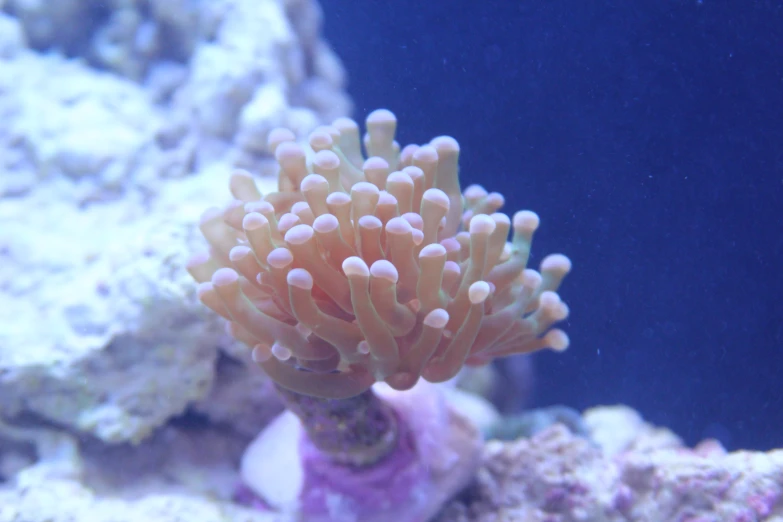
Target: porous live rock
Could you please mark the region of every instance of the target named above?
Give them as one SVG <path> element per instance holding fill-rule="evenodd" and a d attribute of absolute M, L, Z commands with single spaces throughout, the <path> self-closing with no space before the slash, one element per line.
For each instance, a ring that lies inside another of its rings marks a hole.
<path fill-rule="evenodd" d="M 577 436 L 560 424 L 549 428 L 530 438 L 507 442 L 489 441 L 485 446 L 483 463 L 473 484 L 439 513 L 436 522 L 687 522 L 781 522 L 783 518 L 783 450 L 765 453 L 742 451 L 727 454 L 717 442 L 708 440 L 689 450 L 668 430 L 650 425 L 629 407 L 600 407 L 584 412 L 587 437 Z M 38 429 L 35 433 L 15 429 L 12 437 L 0 424 L 0 463 L 15 461 L 17 470 L 0 480 L 0 522 L 131 521 L 139 520 L 213 522 L 229 521 L 292 522 L 267 511 L 244 509 L 231 502 L 230 496 L 237 479 L 237 461 L 248 439 L 216 427 L 183 423 L 166 427 L 136 447 L 125 445 L 109 447 L 88 441 L 79 443 L 65 434 Z M 17 446 L 14 455 L 8 440 L 31 441 L 39 455 L 36 463 Z"/>
<path fill-rule="evenodd" d="M 173 417 L 190 409 L 248 435 L 255 431 L 279 408 L 261 374 L 223 333 L 223 325 L 194 299 L 194 286 L 183 270 L 188 255 L 202 247 L 195 231 L 199 213 L 225 191 L 225 178 L 236 165 L 246 165 L 262 175 L 267 159 L 258 148 L 270 128 L 283 123 L 303 133 L 349 110 L 341 65 L 319 36 L 320 10 L 314 1 L 249 0 L 110 2 L 0 0 L 0 265 L 0 419 L 50 424 L 112 443 L 142 440 Z M 138 16 L 157 27 L 158 46 L 145 55 L 128 53 L 127 46 L 150 34 L 139 26 L 134 38 L 116 28 Z M 100 61 L 97 49 L 109 32 L 125 62 Z M 161 50 L 177 38 L 182 51 Z M 208 105 L 215 108 L 207 114 L 196 109 Z"/>
<path fill-rule="evenodd" d="M 170 182 L 149 206 L 125 199 L 110 205 L 93 205 L 83 209 L 47 197 L 41 190 L 24 199 L 8 199 L 0 202 L 0 221 L 14 225 L 0 227 L 0 254 L 4 268 L 0 280 L 0 347 L 0 418 L 11 419 L 31 416 L 75 431 L 89 433 L 109 442 L 139 441 L 171 417 L 182 413 L 193 401 L 204 401 L 214 384 L 219 346 L 230 346 L 221 323 L 201 306 L 183 265 L 199 240 L 194 222 L 198 222 L 199 194 L 212 194 L 211 180 L 222 176 L 212 173 Z M 241 403 L 262 423 L 265 411 L 254 401 Z M 257 385 L 251 390 L 256 399 L 265 389 Z M 235 402 L 232 412 L 242 407 Z"/>
<path fill-rule="evenodd" d="M 329 121 L 350 112 L 350 102 L 343 92 L 345 77 L 341 64 L 326 44 L 319 38 L 321 14 L 317 3 L 307 0 L 276 1 L 222 0 L 204 11 L 213 17 L 200 25 L 208 27 L 209 36 L 195 46 L 190 60 L 188 80 L 173 94 L 174 120 L 171 129 L 186 127 L 199 135 L 203 142 L 198 150 L 197 162 L 208 161 L 215 155 L 224 153 L 227 141 L 236 164 L 252 168 L 255 156 L 265 151 L 267 135 L 272 128 L 283 126 L 292 128 L 302 138 L 322 121 Z"/>
<path fill-rule="evenodd" d="M 241 507 L 230 500 L 236 481 L 235 461 L 247 441 L 211 429 L 197 430 L 186 428 L 168 427 L 138 447 L 101 445 L 83 442 L 81 449 L 66 436 L 43 432 L 27 433 L 39 450 L 42 442 L 46 447 L 39 462 L 21 470 L 6 484 L 0 483 L 0 522 L 110 522 L 172 522 L 185 520 L 196 522 L 281 522 L 274 514 Z M 0 438 L 8 435 L 0 425 Z M 1 445 L 0 452 L 1 457 L 6 446 Z"/>
<path fill-rule="evenodd" d="M 202 522 L 282 522 L 273 514 L 245 508 L 228 503 L 184 494 L 157 494 L 135 501 L 130 500 L 98 498 L 88 489 L 75 482 L 53 481 L 37 487 L 30 487 L 20 492 L 0 490 L 0 522 L 28 521 L 33 522 L 179 522 L 183 521 Z"/>
<path fill-rule="evenodd" d="M 532 437 L 511 442 L 489 441 L 485 447 L 484 462 L 474 484 L 442 512 L 437 522 L 625 522 L 629 521 L 666 522 L 678 521 L 719 522 L 783 521 L 783 449 L 766 453 L 742 451 L 727 454 L 717 441 L 708 440 L 691 449 L 684 447 L 677 437 L 669 431 L 646 424 L 637 413 L 625 407 L 589 409 L 584 416 L 589 438 L 579 437 L 561 425 L 556 425 Z"/>
<path fill-rule="evenodd" d="M 13 56 L 26 46 L 25 36 L 21 27 L 17 20 L 0 12 L 0 58 L 9 58 Z"/>
<path fill-rule="evenodd" d="M 119 193 L 128 183 L 128 178 L 154 168 L 160 159 L 153 143 L 162 119 L 162 113 L 154 108 L 145 92 L 139 86 L 112 75 L 89 69 L 78 63 L 53 55 L 43 56 L 25 49 L 8 59 L 0 59 L 0 165 L 4 174 L 0 183 L 0 197 L 20 197 L 46 181 L 64 179 L 69 180 L 75 197 L 79 202 L 99 198 L 106 193 Z M 51 187 L 52 196 L 57 196 L 58 187 Z M 59 198 L 67 198 L 69 193 L 61 193 Z"/>
<path fill-rule="evenodd" d="M 288 126 L 304 136 L 319 124 L 350 112 L 350 101 L 343 92 L 346 77 L 339 61 L 320 36 L 321 10 L 314 0 L 226 0 L 196 1 L 147 0 L 56 0 L 52 1 L 8 0 L 1 7 L 16 18 L 5 16 L 0 44 L 0 59 L 12 61 L 22 57 L 24 64 L 2 63 L 10 78 L 25 77 L 26 69 L 46 71 L 43 84 L 34 78 L 22 85 L 0 88 L 0 102 L 14 106 L 23 91 L 27 102 L 12 120 L 26 124 L 33 116 L 30 105 L 47 108 L 45 141 L 77 148 L 69 157 L 75 166 L 46 162 L 47 170 L 64 170 L 81 177 L 91 177 L 116 188 L 132 177 L 145 182 L 152 178 L 181 175 L 217 160 L 256 168 L 268 131 L 277 126 Z M 28 174 L 30 181 L 0 190 L 0 194 L 27 190 L 37 178 Z M 12 140 L 39 148 L 40 134 Z M 143 132 L 127 132 L 138 128 L 125 120 L 131 115 L 145 123 Z M 59 95 L 60 82 L 50 82 L 53 76 L 67 81 L 71 90 Z M 17 53 L 20 38 L 38 53 Z M 73 118 L 80 120 L 80 130 L 73 137 L 64 129 L 71 130 Z M 74 87 L 78 90 L 79 104 L 88 106 L 71 109 Z M 111 81 L 95 74 L 95 68 L 107 72 Z M 109 99 L 99 107 L 92 106 L 96 98 Z M 118 136 L 101 136 L 96 130 L 110 131 Z M 68 70 L 56 62 L 65 60 L 72 64 Z"/>

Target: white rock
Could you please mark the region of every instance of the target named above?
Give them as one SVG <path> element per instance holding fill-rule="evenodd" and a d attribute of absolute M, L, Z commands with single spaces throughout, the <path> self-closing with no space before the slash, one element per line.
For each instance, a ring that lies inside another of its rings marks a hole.
<path fill-rule="evenodd" d="M 0 55 L 0 253 L 0 418 L 33 417 L 111 442 L 139 441 L 189 407 L 248 434 L 259 428 L 277 407 L 254 365 L 243 362 L 221 365 L 231 375 L 215 379 L 220 349 L 232 346 L 220 321 L 195 299 L 195 285 L 183 268 L 188 257 L 204 245 L 196 226 L 204 209 L 229 201 L 226 179 L 235 164 L 261 169 L 267 160 L 259 145 L 271 127 L 294 123 L 301 136 L 325 121 L 323 114 L 305 106 L 292 108 L 288 93 L 297 90 L 291 81 L 312 81 L 303 65 L 306 56 L 328 49 L 318 36 L 320 10 L 309 0 L 286 6 L 275 0 L 216 0 L 208 3 L 164 0 L 151 0 L 148 13 L 137 2 L 109 1 L 94 34 L 84 30 L 83 17 L 91 2 L 8 0 L 8 9 L 20 16 L 0 18 L 9 51 Z M 78 59 L 24 48 L 20 26 L 36 48 L 69 52 L 117 30 L 117 50 L 132 69 L 159 71 L 146 85 L 132 81 L 133 74 L 116 68 L 101 72 L 87 66 L 94 54 Z M 341 64 L 331 56 L 317 72 L 327 78 L 324 96 L 342 110 L 349 107 L 341 90 Z M 161 54 L 143 55 L 142 49 L 155 49 L 153 24 L 169 23 L 172 48 Z M 148 33 L 125 32 L 131 22 L 146 26 Z"/>

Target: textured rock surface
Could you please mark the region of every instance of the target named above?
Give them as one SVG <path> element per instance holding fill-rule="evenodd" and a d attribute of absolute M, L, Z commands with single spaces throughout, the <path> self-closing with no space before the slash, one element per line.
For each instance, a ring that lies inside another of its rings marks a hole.
<path fill-rule="evenodd" d="M 0 342 L 5 349 L 0 350 L 0 415 L 7 419 L 31 415 L 76 431 L 90 433 L 110 442 L 141 439 L 174 415 L 180 415 L 191 402 L 204 399 L 214 383 L 219 346 L 229 346 L 222 324 L 204 310 L 194 296 L 194 285 L 183 267 L 189 255 L 201 247 L 194 227 L 205 199 L 197 194 L 210 192 L 211 173 L 171 182 L 149 206 L 125 200 L 109 205 L 93 205 L 81 210 L 68 203 L 52 201 L 41 190 L 26 198 L 0 201 L 0 220 L 14 225 L 0 228 L 0 242 L 3 246 Z M 180 197 L 188 197 L 189 204 L 176 203 Z M 238 414 L 236 402 L 227 409 Z M 263 387 L 252 392 L 263 393 Z"/>
<path fill-rule="evenodd" d="M 226 180 L 231 168 L 244 164 L 263 174 L 267 159 L 259 147 L 269 129 L 284 123 L 305 134 L 318 124 L 349 111 L 340 64 L 319 37 L 320 10 L 314 1 L 240 0 L 188 1 L 0 1 L 0 266 L 0 418 L 10 422 L 44 422 L 113 443 L 141 440 L 189 407 L 250 436 L 278 409 L 260 373 L 223 333 L 223 326 L 194 299 L 195 286 L 183 268 L 189 255 L 204 248 L 195 227 L 204 208 L 229 201 Z"/>
<path fill-rule="evenodd" d="M 108 447 L 100 444 L 88 443 L 77 449 L 74 440 L 60 434 L 42 431 L 15 432 L 11 438 L 31 441 L 43 458 L 37 463 L 22 470 L 15 476 L 14 487 L 0 487 L 0 522 L 141 522 L 197 521 L 212 522 L 272 522 L 280 519 L 272 514 L 244 508 L 231 502 L 230 497 L 236 478 L 235 465 L 246 442 L 225 432 L 168 427 L 137 447 L 123 446 Z M 0 427 L 0 440 L 8 440 L 9 432 Z M 0 451 L 7 462 L 10 452 Z"/>
<path fill-rule="evenodd" d="M 684 448 L 678 438 L 667 430 L 655 428 L 643 422 L 637 413 L 625 407 L 591 409 L 584 416 L 591 440 L 575 436 L 560 424 L 548 429 L 531 438 L 507 443 L 492 441 L 486 445 L 484 463 L 474 485 L 442 512 L 438 522 L 587 522 L 619 522 L 634 521 L 657 522 L 718 522 L 783 521 L 783 449 L 767 453 L 739 452 L 728 454 L 715 441 L 706 441 L 693 449 Z"/>
<path fill-rule="evenodd" d="M 0 196 L 25 194 L 43 179 L 67 175 L 83 188 L 77 195 L 81 200 L 102 199 L 140 185 L 153 192 L 159 178 L 182 176 L 216 161 L 258 168 L 269 129 L 282 124 L 304 135 L 319 124 L 350 112 L 350 102 L 342 91 L 346 78 L 338 60 L 319 36 L 321 12 L 313 0 L 135 0 L 54 0 L 50 1 L 8 0 L 0 4 L 0 100 L 0 166 L 8 173 L 0 178 Z"/>
<path fill-rule="evenodd" d="M 624 407 L 590 409 L 584 417 L 589 439 L 576 436 L 559 424 L 531 438 L 508 442 L 491 441 L 485 446 L 483 464 L 473 484 L 439 514 L 436 522 L 749 522 L 754 521 L 781 522 L 783 518 L 783 451 L 726 453 L 715 441 L 706 441 L 693 449 L 685 448 L 673 433 L 644 423 L 636 412 Z M 179 424 L 166 427 L 138 446 L 108 446 L 88 441 L 80 444 L 63 433 L 0 428 L 0 472 L 11 479 L 0 486 L 0 522 L 131 521 L 289 521 L 283 517 L 240 508 L 229 501 L 236 481 L 239 457 L 248 440 L 228 430 Z"/>
<path fill-rule="evenodd" d="M 63 178 L 69 181 L 69 193 L 60 194 L 63 199 L 74 198 L 81 202 L 97 198 L 106 193 L 117 194 L 128 182 L 128 177 L 141 175 L 143 169 L 152 169 L 162 152 L 154 147 L 155 134 L 162 122 L 163 113 L 152 105 L 148 95 L 137 85 L 112 75 L 88 69 L 76 61 L 69 61 L 55 55 L 40 55 L 19 44 L 0 54 L 0 167 L 4 171 L 0 181 L 0 197 L 22 197 L 42 183 Z M 9 17 L 2 17 L 3 33 L 10 28 L 21 33 L 18 23 Z"/>
<path fill-rule="evenodd" d="M 74 482 L 53 481 L 42 487 L 29 488 L 15 496 L 0 491 L 0 521 L 5 522 L 19 521 L 40 522 L 180 522 L 184 521 L 223 522 L 280 522 L 279 518 L 274 515 L 189 495 L 153 495 L 138 501 L 112 500 L 98 499 L 87 489 Z"/>

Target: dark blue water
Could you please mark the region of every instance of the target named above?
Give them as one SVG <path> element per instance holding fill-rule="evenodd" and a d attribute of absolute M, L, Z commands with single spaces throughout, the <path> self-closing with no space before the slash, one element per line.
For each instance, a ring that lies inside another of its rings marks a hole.
<path fill-rule="evenodd" d="M 401 121 L 401 142 L 422 142 L 437 134 L 453 134 L 463 145 L 463 184 L 477 182 L 506 194 L 508 212 L 521 207 L 534 209 L 544 220 L 533 249 L 538 259 L 555 250 L 568 254 L 576 265 L 562 292 L 573 313 L 566 326 L 573 343 L 568 353 L 537 356 L 537 404 L 565 403 L 579 408 L 622 401 L 639 409 L 651 421 L 670 426 L 691 443 L 705 436 L 717 436 L 731 447 L 766 448 L 783 445 L 783 2 L 658 1 L 600 2 L 495 0 L 491 1 L 325 0 L 326 34 L 349 71 L 357 118 L 382 105 L 395 111 Z"/>

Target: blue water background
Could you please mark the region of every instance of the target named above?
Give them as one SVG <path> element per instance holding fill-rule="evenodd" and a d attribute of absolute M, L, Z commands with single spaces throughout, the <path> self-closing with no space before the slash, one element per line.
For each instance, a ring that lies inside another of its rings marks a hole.
<path fill-rule="evenodd" d="M 324 0 L 326 35 L 348 68 L 358 117 L 377 107 L 390 107 L 400 117 L 401 143 L 421 142 L 444 132 L 456 136 L 462 144 L 463 184 L 479 182 L 506 195 L 508 211 L 531 207 L 544 221 L 534 244 L 534 261 L 555 250 L 570 255 L 576 267 L 561 292 L 573 311 L 566 327 L 573 341 L 568 353 L 537 356 L 536 404 L 565 403 L 579 408 L 622 402 L 638 408 L 650 421 L 672 427 L 690 443 L 715 435 L 730 447 L 783 447 L 783 3 L 765 1 L 511 1 Z"/>

